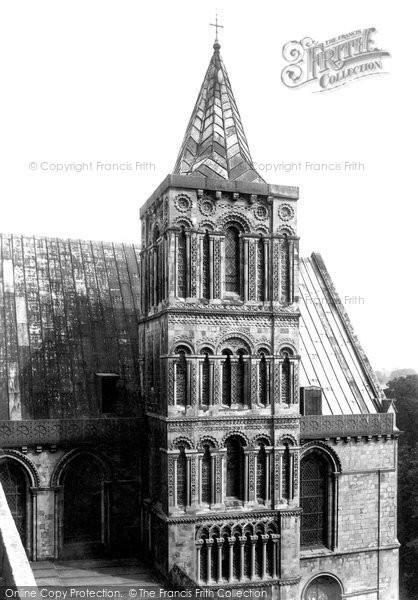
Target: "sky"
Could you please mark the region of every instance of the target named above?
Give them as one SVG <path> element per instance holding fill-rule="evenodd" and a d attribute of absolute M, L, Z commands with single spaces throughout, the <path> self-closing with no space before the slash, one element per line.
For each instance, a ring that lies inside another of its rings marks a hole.
<path fill-rule="evenodd" d="M 374 368 L 418 367 L 416 344 L 418 329 L 416 258 L 418 254 L 416 191 L 417 88 L 415 69 L 415 20 L 405 0 L 395 3 L 352 1 L 344 8 L 328 0 L 320 4 L 302 0 L 296 4 L 262 0 L 246 4 L 233 0 L 210 0 L 200 3 L 183 0 L 147 3 L 131 0 L 19 0 L 2 4 L 0 17 L 1 93 L 0 230 L 7 233 L 139 242 L 139 207 L 172 169 L 212 51 L 216 8 L 224 28 L 220 33 L 221 51 L 239 108 L 253 158 L 266 182 L 301 187 L 298 211 L 302 255 L 320 251 Z M 385 74 L 363 78 L 330 92 L 318 93 L 318 83 L 291 90 L 281 82 L 281 70 L 287 65 L 281 53 L 286 42 L 310 37 L 318 42 L 373 26 L 375 44 L 392 54 L 384 60 Z M 346 169 L 345 162 L 358 166 Z"/>

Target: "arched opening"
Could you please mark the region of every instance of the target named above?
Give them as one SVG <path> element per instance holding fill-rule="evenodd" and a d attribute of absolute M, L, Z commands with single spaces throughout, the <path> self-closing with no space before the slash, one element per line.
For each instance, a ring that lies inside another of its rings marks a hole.
<path fill-rule="evenodd" d="M 225 236 L 225 291 L 240 294 L 240 243 L 239 230 L 234 226 L 230 226 L 226 229 Z"/>
<path fill-rule="evenodd" d="M 207 541 L 204 537 L 203 539 L 203 543 L 201 547 L 200 556 L 200 581 L 204 582 L 205 583 L 207 582 L 208 564 L 208 550 Z"/>
<path fill-rule="evenodd" d="M 64 513 L 63 534 L 64 554 L 76 557 L 81 554 L 100 554 L 104 552 L 105 536 L 105 526 L 104 485 L 105 476 L 101 462 L 95 457 L 89 454 L 81 454 L 74 457 L 70 462 L 64 472 L 63 478 L 64 500 Z"/>
<path fill-rule="evenodd" d="M 314 579 L 307 587 L 303 596 L 303 600 L 341 600 L 342 596 L 342 589 L 340 583 L 333 577 L 327 575 L 323 575 Z"/>
<path fill-rule="evenodd" d="M 12 459 L 5 458 L 0 460 L 0 479 L 8 504 L 9 508 L 14 520 L 23 545 L 28 552 L 29 550 L 29 516 L 30 510 L 29 481 L 28 477 L 23 467 L 16 461 Z"/>
<path fill-rule="evenodd" d="M 232 436 L 227 439 L 225 445 L 227 450 L 226 457 L 226 497 L 243 500 L 244 462 L 243 440 L 238 436 Z"/>
<path fill-rule="evenodd" d="M 260 238 L 257 244 L 257 301 L 265 301 L 265 257 L 264 242 L 262 238 Z"/>
<path fill-rule="evenodd" d="M 182 226 L 178 238 L 177 266 L 177 292 L 179 297 L 183 298 L 187 297 L 187 270 L 188 266 L 187 261 L 187 240 L 184 226 Z"/>
<path fill-rule="evenodd" d="M 203 237 L 202 252 L 202 294 L 204 299 L 210 299 L 210 240 L 208 230 Z"/>
<path fill-rule="evenodd" d="M 255 546 L 255 575 L 260 578 L 263 576 L 263 543 L 262 538 L 260 533 L 258 533 L 257 540 Z"/>
<path fill-rule="evenodd" d="M 312 451 L 302 458 L 301 462 L 300 477 L 301 481 L 300 500 L 300 504 L 302 509 L 301 526 L 301 547 L 328 546 L 329 521 L 328 514 L 328 476 L 329 466 L 328 462 L 322 453 L 317 451 Z"/>
<path fill-rule="evenodd" d="M 266 572 L 268 576 L 272 577 L 274 572 L 274 543 L 271 535 L 270 533 L 266 546 L 266 562 L 267 560 L 266 568 Z"/>
<path fill-rule="evenodd" d="M 251 537 L 249 533 L 246 534 L 246 539 L 244 549 L 244 577 L 250 579 L 251 575 L 251 571 L 252 549 L 252 544 Z"/>

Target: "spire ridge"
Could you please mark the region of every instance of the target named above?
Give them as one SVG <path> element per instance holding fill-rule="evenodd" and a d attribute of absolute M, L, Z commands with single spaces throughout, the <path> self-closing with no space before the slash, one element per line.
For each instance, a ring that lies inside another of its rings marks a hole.
<path fill-rule="evenodd" d="M 220 45 L 218 39 L 218 28 L 222 28 L 216 15 L 215 24 L 210 24 L 216 28 L 216 38 L 213 46 L 214 51 L 189 122 L 183 142 L 174 169 L 174 173 L 182 175 L 215 177 L 224 179 L 260 183 L 265 182 L 255 169 L 236 102 L 233 94 L 228 75 L 220 54 Z"/>

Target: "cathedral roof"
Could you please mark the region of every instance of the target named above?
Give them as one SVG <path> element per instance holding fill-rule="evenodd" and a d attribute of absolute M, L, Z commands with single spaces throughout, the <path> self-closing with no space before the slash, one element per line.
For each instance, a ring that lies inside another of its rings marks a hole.
<path fill-rule="evenodd" d="M 110 373 L 119 374 L 123 383 L 123 404 L 126 414 L 135 414 L 139 407 L 138 338 L 137 324 L 140 312 L 139 248 L 134 245 L 64 239 L 0 235 L 0 419 L 9 419 L 12 408 L 14 418 L 52 418 L 97 416 L 99 404 L 96 375 Z M 316 254 L 300 262 L 300 328 L 301 384 L 323 387 L 324 414 L 377 413 L 382 394 L 369 363 L 357 339 L 321 257 Z"/>
<path fill-rule="evenodd" d="M 385 396 L 377 380 L 365 353 L 355 333 L 351 323 L 320 254 L 315 253 L 309 258 L 301 258 L 300 265 L 299 294 L 300 298 L 299 308 L 301 313 L 299 332 L 301 363 L 300 386 L 320 386 L 323 391 L 323 414 L 348 414 L 373 413 L 380 409 L 380 405 Z"/>
<path fill-rule="evenodd" d="M 0 419 L 17 418 L 74 418 L 98 416 L 100 406 L 97 374 L 119 374 L 122 380 L 120 403 L 128 415 L 136 414 L 139 405 L 138 388 L 138 346 L 137 317 L 139 310 L 139 251 L 132 245 L 64 239 L 0 235 Z"/>
<path fill-rule="evenodd" d="M 226 180 L 261 183 L 265 182 L 254 168 L 238 108 L 232 90 L 227 73 L 219 51 L 221 45 L 216 41 L 214 45 L 214 51 L 187 128 L 174 170 L 174 174 L 197 176 L 218 177 Z"/>

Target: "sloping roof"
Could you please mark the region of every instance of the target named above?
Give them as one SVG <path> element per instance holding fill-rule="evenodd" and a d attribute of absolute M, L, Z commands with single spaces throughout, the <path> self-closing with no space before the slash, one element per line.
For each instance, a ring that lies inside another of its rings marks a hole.
<path fill-rule="evenodd" d="M 211 177 L 218 177 L 228 180 L 235 180 L 260 183 L 265 182 L 254 168 L 240 116 L 225 67 L 219 52 L 220 47 L 219 43 L 215 42 L 214 51 L 193 111 L 186 132 L 174 170 L 174 174 L 187 175 L 201 175 Z"/>
<path fill-rule="evenodd" d="M 0 419 L 66 418 L 99 416 L 99 403 L 96 373 L 116 373 L 121 376 L 124 414 L 139 414 L 138 336 L 137 323 L 140 309 L 139 248 L 132 245 L 110 243 L 0 235 Z M 383 394 L 348 319 L 320 255 L 314 254 L 311 258 L 300 260 L 300 306 L 301 386 L 315 385 L 323 387 L 324 414 L 372 413 L 378 411 Z"/>
<path fill-rule="evenodd" d="M 128 413 L 135 414 L 139 408 L 138 387 L 138 354 L 137 313 L 139 309 L 139 273 L 136 247 L 129 245 L 85 241 L 26 237 L 15 235 L 0 235 L 0 419 L 81 417 L 98 415 L 99 405 L 96 373 L 104 372 L 120 374 L 122 383 L 120 387 L 121 403 Z"/>
<path fill-rule="evenodd" d="M 320 254 L 315 253 L 309 258 L 301 259 L 299 292 L 301 317 L 300 322 L 301 386 L 319 386 L 323 388 L 323 414 L 353 414 L 378 412 L 384 395 L 367 358 L 355 334 L 347 314 L 334 286 Z"/>

